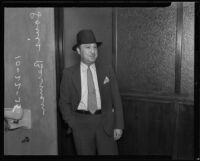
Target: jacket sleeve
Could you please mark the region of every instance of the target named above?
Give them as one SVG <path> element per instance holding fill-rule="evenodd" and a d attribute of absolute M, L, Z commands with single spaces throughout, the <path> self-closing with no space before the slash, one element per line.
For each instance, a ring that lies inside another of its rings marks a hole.
<path fill-rule="evenodd" d="M 124 129 L 124 120 L 123 109 L 122 105 L 121 98 L 119 91 L 118 84 L 115 73 L 112 67 L 110 67 L 110 75 L 112 80 L 111 83 L 111 89 L 112 101 L 114 106 L 115 112 L 115 128 L 120 129 Z"/>
<path fill-rule="evenodd" d="M 65 69 L 64 69 L 62 78 L 60 86 L 60 92 L 59 107 L 61 114 L 62 117 L 65 122 L 69 124 L 69 126 L 71 126 L 70 124 L 72 120 L 72 116 L 71 112 L 72 110 L 72 106 L 70 92 L 70 87 L 69 89 L 70 84 L 69 77 L 70 79 L 70 74 L 69 70 Z"/>

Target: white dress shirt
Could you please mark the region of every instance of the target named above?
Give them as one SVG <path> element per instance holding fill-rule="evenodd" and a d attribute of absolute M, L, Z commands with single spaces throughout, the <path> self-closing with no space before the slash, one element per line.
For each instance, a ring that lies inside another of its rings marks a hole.
<path fill-rule="evenodd" d="M 78 106 L 78 110 L 87 110 L 88 104 L 88 93 L 87 76 L 87 72 L 88 66 L 82 62 L 80 64 L 81 80 L 81 98 L 80 102 Z M 90 65 L 90 69 L 92 73 L 95 89 L 97 104 L 97 109 L 101 109 L 101 101 L 99 89 L 97 77 L 95 64 L 91 64 L 93 65 Z"/>

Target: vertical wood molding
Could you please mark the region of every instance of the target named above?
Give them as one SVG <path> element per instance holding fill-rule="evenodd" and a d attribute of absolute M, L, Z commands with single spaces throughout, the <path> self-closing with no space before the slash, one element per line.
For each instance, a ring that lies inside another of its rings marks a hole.
<path fill-rule="evenodd" d="M 62 75 L 62 72 L 64 67 L 64 63 L 63 46 L 63 24 L 64 26 L 63 20 L 64 12 L 63 8 L 54 8 L 54 12 L 55 30 L 55 50 L 56 68 L 56 91 L 57 107 L 58 107 L 60 105 L 58 104 L 60 89 L 60 83 Z M 58 141 L 58 154 L 60 154 L 62 149 L 61 142 L 61 121 L 59 113 L 58 108 L 57 108 L 57 125 L 58 133 L 57 137 Z"/>
<path fill-rule="evenodd" d="M 183 28 L 183 2 L 177 2 L 177 16 L 176 33 L 176 45 L 175 66 L 175 94 L 180 94 L 181 90 L 181 66 L 182 50 L 182 44 Z"/>
<path fill-rule="evenodd" d="M 56 62 L 56 73 L 57 89 L 57 99 L 59 95 L 59 87 L 61 79 L 62 73 L 64 67 L 64 63 L 63 46 L 63 24 L 64 26 L 63 19 L 63 8 L 55 8 L 55 50 L 56 54 L 55 52 Z"/>

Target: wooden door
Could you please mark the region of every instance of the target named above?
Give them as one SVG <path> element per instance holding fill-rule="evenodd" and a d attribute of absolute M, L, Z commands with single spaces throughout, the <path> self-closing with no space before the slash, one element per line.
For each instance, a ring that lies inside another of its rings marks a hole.
<path fill-rule="evenodd" d="M 5 72 L 4 82 L 5 80 L 4 89 L 4 108 L 12 108 L 16 103 L 21 104 L 22 108 L 31 112 L 29 118 L 31 122 L 30 126 L 31 128 L 27 129 L 22 127 L 10 131 L 4 131 L 4 155 L 57 155 L 57 139 L 56 96 L 56 84 L 55 63 L 54 18 L 54 9 L 50 8 L 5 8 L 4 39 L 4 66 Z"/>

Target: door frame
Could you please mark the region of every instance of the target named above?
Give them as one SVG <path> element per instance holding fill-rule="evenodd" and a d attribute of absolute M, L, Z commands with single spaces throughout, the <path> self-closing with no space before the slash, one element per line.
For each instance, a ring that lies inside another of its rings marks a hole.
<path fill-rule="evenodd" d="M 54 8 L 55 30 L 55 51 L 56 69 L 56 91 L 57 109 L 57 129 L 58 151 L 58 155 L 61 155 L 62 153 L 62 141 L 61 137 L 62 131 L 62 126 L 63 122 L 61 118 L 61 115 L 59 111 L 59 103 L 60 89 L 60 85 L 62 74 L 62 72 L 64 68 L 64 63 L 63 46 L 63 24 L 64 18 L 63 20 L 64 13 L 64 9 L 59 7 L 60 8 L 55 7 L 57 8 Z"/>

